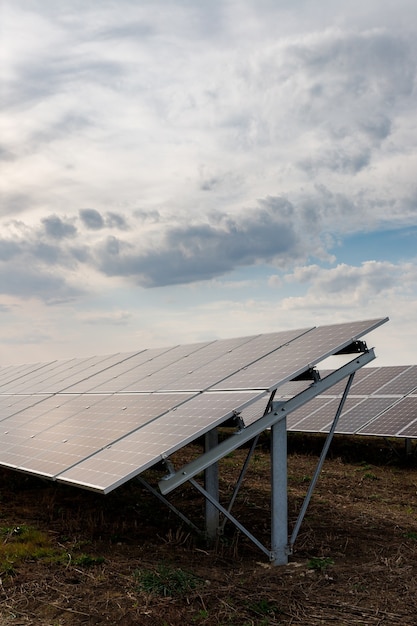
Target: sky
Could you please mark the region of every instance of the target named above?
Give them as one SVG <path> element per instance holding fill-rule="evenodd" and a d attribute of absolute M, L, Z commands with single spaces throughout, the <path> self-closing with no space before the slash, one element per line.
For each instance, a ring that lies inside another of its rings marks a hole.
<path fill-rule="evenodd" d="M 417 2 L 410 0 L 197 0 L 0 0 L 0 366 L 110 353 L 389 316 L 390 320 L 367 337 L 368 345 L 376 348 L 376 365 L 417 364 L 417 110 L 416 106 Z"/>

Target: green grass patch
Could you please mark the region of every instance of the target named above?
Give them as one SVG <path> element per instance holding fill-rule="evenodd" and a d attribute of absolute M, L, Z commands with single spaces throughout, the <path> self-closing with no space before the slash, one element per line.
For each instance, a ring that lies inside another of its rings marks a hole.
<path fill-rule="evenodd" d="M 12 574 L 17 566 L 25 561 L 32 560 L 42 560 L 55 561 L 60 559 L 63 555 L 63 551 L 56 548 L 52 543 L 48 534 L 35 528 L 24 526 L 17 526 L 15 527 L 4 527 L 0 528 L 0 571 L 8 574 Z"/>
<path fill-rule="evenodd" d="M 102 564 L 105 560 L 103 556 L 94 557 L 90 555 L 86 554 L 82 554 L 78 556 L 73 560 L 74 565 L 85 567 L 91 567 Z"/>
<path fill-rule="evenodd" d="M 138 590 L 154 595 L 166 597 L 174 597 L 183 596 L 197 588 L 201 583 L 201 579 L 190 572 L 163 564 L 159 564 L 156 570 L 141 569 L 134 572 L 134 576 L 138 584 Z"/>
<path fill-rule="evenodd" d="M 313 557 L 308 561 L 307 565 L 308 569 L 323 572 L 331 565 L 335 564 L 334 563 L 333 559 L 329 557 Z"/>

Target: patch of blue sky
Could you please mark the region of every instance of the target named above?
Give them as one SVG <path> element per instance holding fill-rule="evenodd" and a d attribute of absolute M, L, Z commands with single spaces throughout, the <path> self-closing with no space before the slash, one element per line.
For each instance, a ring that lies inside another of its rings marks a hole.
<path fill-rule="evenodd" d="M 358 233 L 347 236 L 338 243 L 331 251 L 337 257 L 337 263 L 345 263 L 351 265 L 358 265 L 365 261 L 373 260 L 378 261 L 388 261 L 394 263 L 404 262 L 412 259 L 416 259 L 417 255 L 417 226 L 391 230 Z"/>

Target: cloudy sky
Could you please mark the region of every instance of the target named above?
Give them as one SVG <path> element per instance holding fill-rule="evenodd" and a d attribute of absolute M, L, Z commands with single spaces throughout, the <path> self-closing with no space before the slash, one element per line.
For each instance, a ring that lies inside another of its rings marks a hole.
<path fill-rule="evenodd" d="M 201 0 L 0 0 L 0 365 L 107 353 L 337 322 L 389 316 L 391 321 L 373 333 L 367 344 L 376 346 L 379 365 L 417 363 L 417 110 L 416 106 L 417 2 L 407 0 Z"/>

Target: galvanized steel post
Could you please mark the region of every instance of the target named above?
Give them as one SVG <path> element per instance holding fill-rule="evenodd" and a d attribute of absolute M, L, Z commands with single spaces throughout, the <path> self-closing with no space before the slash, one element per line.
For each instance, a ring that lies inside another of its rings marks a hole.
<path fill-rule="evenodd" d="M 286 418 L 283 418 L 271 426 L 271 561 L 273 565 L 284 565 L 288 563 L 288 512 L 287 489 L 287 437 Z"/>
<path fill-rule="evenodd" d="M 206 533 L 208 538 L 213 539 L 217 536 L 219 525 L 219 510 L 206 498 L 205 505 L 205 513 Z M 217 502 L 219 499 L 219 488 L 218 463 L 216 462 L 205 469 L 204 475 L 205 489 Z M 215 428 L 205 434 L 205 451 L 206 453 L 217 446 L 218 442 L 218 435 L 217 428 Z"/>

